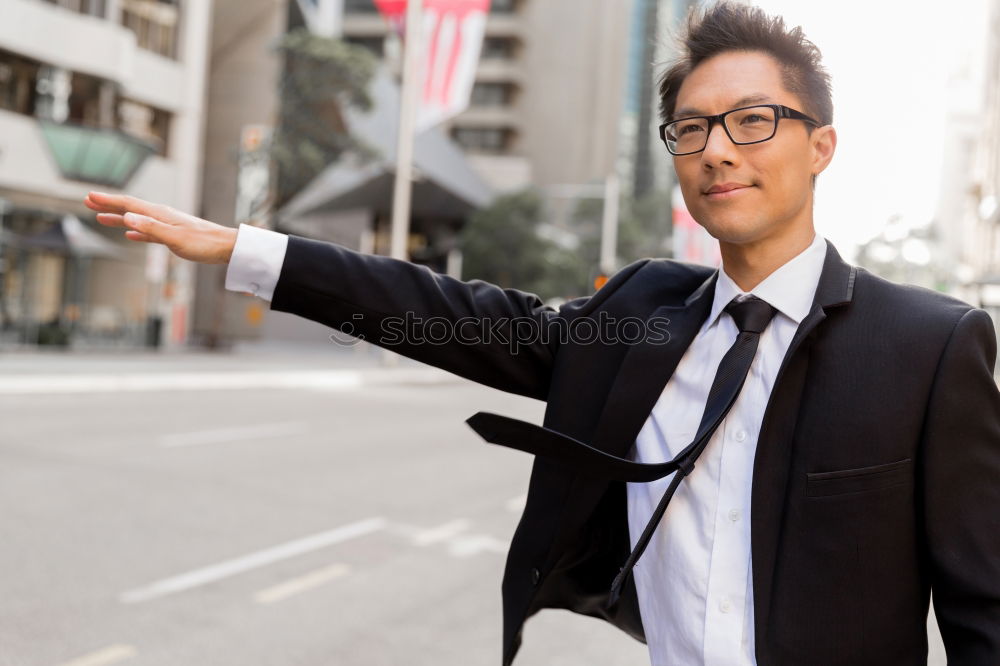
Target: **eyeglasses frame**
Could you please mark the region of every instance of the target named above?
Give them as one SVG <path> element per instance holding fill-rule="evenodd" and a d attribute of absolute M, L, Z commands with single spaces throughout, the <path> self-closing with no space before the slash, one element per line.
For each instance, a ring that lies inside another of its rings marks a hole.
<path fill-rule="evenodd" d="M 730 110 L 720 114 L 700 116 L 691 116 L 675 119 L 659 126 L 659 135 L 661 140 L 673 156 L 682 156 L 694 154 L 704 151 L 707 146 L 708 139 L 715 124 L 721 124 L 728 138 L 736 145 L 750 145 L 767 141 L 775 136 L 781 118 L 798 119 L 812 124 L 818 128 L 823 125 L 804 113 L 787 106 L 779 104 L 755 104 Z M 739 142 L 734 139 L 724 121 L 725 117 L 733 112 L 759 107 L 768 107 L 775 111 L 775 119 L 773 132 L 768 138 L 747 142 Z M 708 122 L 708 129 L 706 133 L 706 145 L 700 150 L 681 153 L 675 153 L 670 147 L 666 138 L 666 129 L 669 125 L 686 120 L 698 119 L 705 118 Z"/>

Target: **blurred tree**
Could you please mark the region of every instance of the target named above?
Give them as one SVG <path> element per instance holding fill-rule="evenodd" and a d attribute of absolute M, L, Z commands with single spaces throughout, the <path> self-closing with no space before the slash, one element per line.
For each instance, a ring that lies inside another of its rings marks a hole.
<path fill-rule="evenodd" d="M 284 56 L 284 71 L 280 85 L 281 102 L 279 116 L 272 143 L 272 155 L 277 169 L 276 206 L 280 207 L 312 180 L 328 165 L 335 162 L 347 151 L 364 159 L 374 156 L 374 150 L 350 134 L 345 119 L 346 110 L 353 107 L 367 112 L 373 103 L 368 93 L 368 86 L 377 66 L 375 56 L 366 48 L 315 35 L 305 28 L 297 28 L 284 35 L 275 48 Z"/>
<path fill-rule="evenodd" d="M 475 213 L 463 229 L 461 240 L 463 255 L 463 276 L 467 279 L 478 278 L 506 288 L 515 288 L 535 294 L 544 299 L 580 295 L 584 279 L 580 272 L 582 264 L 577 260 L 574 253 L 539 235 L 538 230 L 543 218 L 542 200 L 535 190 L 526 190 L 498 197 L 490 206 Z"/>
<path fill-rule="evenodd" d="M 661 190 L 652 190 L 639 199 L 630 199 L 622 202 L 621 208 L 624 212 L 620 221 L 617 254 L 621 267 L 644 257 L 667 257 L 671 255 L 672 222 L 670 217 L 671 205 L 669 193 Z"/>
<path fill-rule="evenodd" d="M 474 214 L 463 231 L 462 238 L 464 277 L 481 279 L 506 287 L 514 287 L 547 298 L 557 297 L 566 298 L 592 294 L 598 266 L 603 199 L 581 199 L 573 210 L 569 231 L 579 239 L 576 247 L 565 247 L 540 234 L 539 230 L 545 220 L 543 201 L 535 190 L 526 190 L 498 198 L 491 206 Z M 668 210 L 668 198 L 664 193 L 655 191 L 635 203 L 624 197 L 620 209 L 618 259 L 620 267 L 639 258 L 666 256 L 669 245 L 670 224 L 663 211 Z"/>
<path fill-rule="evenodd" d="M 622 198 L 619 208 L 619 220 L 616 253 L 619 268 L 644 257 L 664 257 L 669 255 L 671 224 L 667 212 L 670 208 L 668 193 L 655 190 L 638 200 L 626 196 Z M 600 239 L 604 203 L 602 199 L 580 199 L 572 214 L 572 226 L 581 240 L 577 256 L 586 267 L 587 283 L 591 284 L 599 269 Z"/>

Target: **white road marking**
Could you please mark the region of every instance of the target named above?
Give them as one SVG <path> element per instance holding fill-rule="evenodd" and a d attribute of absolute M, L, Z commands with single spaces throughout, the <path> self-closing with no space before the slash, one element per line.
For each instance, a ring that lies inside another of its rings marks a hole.
<path fill-rule="evenodd" d="M 462 558 L 478 554 L 482 552 L 490 552 L 502 554 L 506 553 L 509 547 L 510 543 L 487 535 L 469 535 L 467 536 L 458 536 L 450 540 L 449 545 L 449 553 L 453 556 Z"/>
<path fill-rule="evenodd" d="M 443 541 L 447 541 L 453 538 L 462 531 L 467 530 L 471 525 L 471 521 L 464 519 L 457 519 L 437 527 L 421 531 L 415 533 L 412 538 L 414 545 L 421 546 L 426 546 Z"/>
<path fill-rule="evenodd" d="M 316 587 L 320 586 L 349 573 L 350 569 L 346 564 L 335 564 L 305 575 L 257 592 L 254 596 L 255 601 L 261 604 L 277 602 Z"/>
<path fill-rule="evenodd" d="M 161 447 L 169 448 L 182 447 L 238 441 L 296 435 L 304 433 L 309 429 L 306 422 L 280 422 L 275 423 L 214 429 L 162 435 L 159 441 Z"/>
<path fill-rule="evenodd" d="M 61 664 L 58 666 L 103 666 L 134 657 L 137 653 L 136 649 L 130 645 L 116 644 L 91 653 Z"/>
<path fill-rule="evenodd" d="M 511 512 L 518 512 L 523 510 L 526 504 L 527 497 L 526 493 L 509 499 L 505 504 L 506 509 Z"/>
<path fill-rule="evenodd" d="M 347 525 L 325 532 L 292 541 L 166 579 L 122 593 L 119 597 L 120 602 L 128 604 L 143 602 L 205 585 L 279 561 L 373 533 L 385 529 L 386 521 L 380 517 L 374 517 Z"/>
<path fill-rule="evenodd" d="M 387 526 L 387 531 L 409 539 L 414 546 L 425 546 L 437 543 L 441 543 L 447 546 L 448 553 L 453 556 L 462 558 L 486 552 L 505 554 L 509 547 L 509 542 L 484 534 L 461 534 L 472 526 L 471 520 L 463 519 L 457 519 L 433 528 L 421 528 L 407 524 L 392 523 Z"/>

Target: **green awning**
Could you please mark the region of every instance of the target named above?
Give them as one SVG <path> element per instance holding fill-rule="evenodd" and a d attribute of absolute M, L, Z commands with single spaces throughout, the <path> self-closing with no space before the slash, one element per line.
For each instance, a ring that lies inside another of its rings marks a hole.
<path fill-rule="evenodd" d="M 41 130 L 62 175 L 68 179 L 110 186 L 119 189 L 124 187 L 148 156 L 156 152 L 152 146 L 119 130 L 94 128 L 64 123 L 60 124 L 40 120 Z"/>

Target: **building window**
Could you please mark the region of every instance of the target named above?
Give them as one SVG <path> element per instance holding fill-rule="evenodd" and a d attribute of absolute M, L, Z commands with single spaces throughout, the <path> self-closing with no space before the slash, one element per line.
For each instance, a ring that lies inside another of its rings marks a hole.
<path fill-rule="evenodd" d="M 481 54 L 481 59 L 496 59 L 509 60 L 515 57 L 516 48 L 515 39 L 508 37 L 497 37 L 487 36 L 484 40 L 482 47 Z"/>
<path fill-rule="evenodd" d="M 46 65 L 0 50 L 0 109 L 37 117 L 51 122 L 95 128 L 116 128 L 152 146 L 157 154 L 166 157 L 172 116 L 169 112 L 132 100 L 117 97 L 115 84 L 92 76 Z"/>
<path fill-rule="evenodd" d="M 114 120 L 110 113 L 110 105 L 102 108 L 102 96 L 108 93 L 102 93 L 102 88 L 107 84 L 100 79 L 80 73 L 72 73 L 70 77 L 70 93 L 68 101 L 68 112 L 67 121 L 90 127 L 108 127 L 114 125 Z"/>
<path fill-rule="evenodd" d="M 104 17 L 106 10 L 106 4 L 105 0 L 45 0 L 47 3 L 82 14 L 99 17 Z"/>
<path fill-rule="evenodd" d="M 344 0 L 344 13 L 376 13 L 379 11 L 372 0 Z"/>
<path fill-rule="evenodd" d="M 471 93 L 470 102 L 472 106 L 483 107 L 509 106 L 512 102 L 513 96 L 513 86 L 508 83 L 475 83 Z"/>
<path fill-rule="evenodd" d="M 495 153 L 502 153 L 509 149 L 514 133 L 508 128 L 459 128 L 452 129 L 452 138 L 465 149 L 472 152 Z"/>
<path fill-rule="evenodd" d="M 41 65 L 35 61 L 6 52 L 0 51 L 0 109 L 11 111 L 27 115 L 34 115 L 36 102 L 36 83 Z"/>
<path fill-rule="evenodd" d="M 517 0 L 492 0 L 490 6 L 490 12 L 498 14 L 507 14 L 516 12 L 518 2 Z"/>
<path fill-rule="evenodd" d="M 171 115 L 165 111 L 146 104 L 125 98 L 118 98 L 117 103 L 117 112 L 118 126 L 122 131 L 151 145 L 159 156 L 167 156 Z"/>
<path fill-rule="evenodd" d="M 377 57 L 381 58 L 384 54 L 384 49 L 385 39 L 382 37 L 353 36 L 351 37 L 345 37 L 344 40 L 346 43 L 365 48 L 371 52 Z"/>
<path fill-rule="evenodd" d="M 176 58 L 179 21 L 179 0 L 121 0 L 122 25 L 135 33 L 139 47 L 169 58 Z"/>

